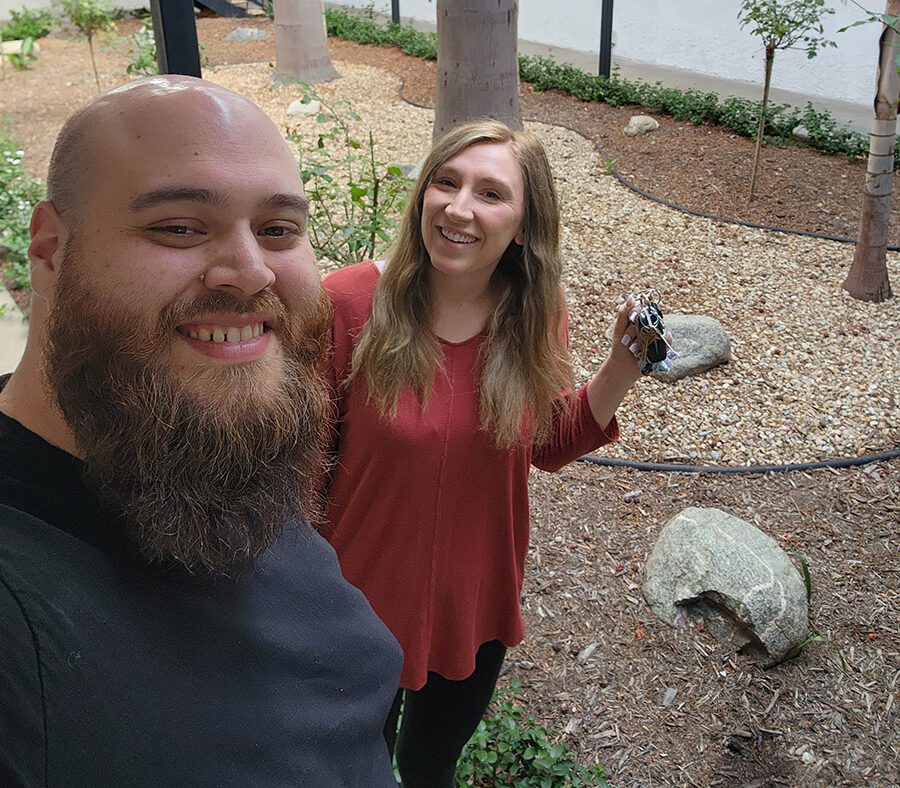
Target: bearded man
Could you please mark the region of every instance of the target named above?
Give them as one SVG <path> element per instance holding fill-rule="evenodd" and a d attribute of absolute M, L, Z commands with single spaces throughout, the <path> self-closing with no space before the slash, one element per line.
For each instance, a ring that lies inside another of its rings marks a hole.
<path fill-rule="evenodd" d="M 306 228 L 308 206 L 294 157 L 273 123 L 251 102 L 218 86 L 188 77 L 159 76 L 102 94 L 70 117 L 59 135 L 50 165 L 47 199 L 33 210 L 30 252 L 34 298 L 23 360 L 0 391 L 0 786 L 282 786 L 395 785 L 381 733 L 399 676 L 400 650 L 358 591 L 344 581 L 331 548 L 305 523 L 320 462 L 328 403 L 319 369 L 330 322 Z"/>

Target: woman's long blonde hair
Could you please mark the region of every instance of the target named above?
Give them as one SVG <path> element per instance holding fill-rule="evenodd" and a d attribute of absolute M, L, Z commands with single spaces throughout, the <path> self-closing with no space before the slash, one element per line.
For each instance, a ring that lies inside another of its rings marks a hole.
<path fill-rule="evenodd" d="M 417 394 L 424 408 L 441 363 L 442 350 L 430 326 L 431 311 L 429 282 L 430 260 L 422 238 L 421 223 L 424 193 L 437 169 L 465 149 L 479 143 L 507 144 L 521 168 L 524 182 L 524 247 L 512 242 L 501 258 L 493 277 L 500 297 L 486 327 L 487 337 L 480 350 L 479 417 L 482 428 L 493 433 L 496 445 L 507 450 L 524 441 L 540 442 L 547 436 L 554 411 L 561 404 L 560 394 L 571 385 L 571 365 L 560 324 L 563 315 L 558 202 L 547 156 L 540 142 L 528 132 L 513 131 L 498 121 L 483 119 L 457 127 L 438 140 L 425 160 L 404 213 L 397 238 L 388 255 L 389 262 L 376 287 L 371 316 L 354 351 L 350 379 L 363 372 L 370 400 L 384 416 L 395 416 L 400 393 L 407 385 Z"/>

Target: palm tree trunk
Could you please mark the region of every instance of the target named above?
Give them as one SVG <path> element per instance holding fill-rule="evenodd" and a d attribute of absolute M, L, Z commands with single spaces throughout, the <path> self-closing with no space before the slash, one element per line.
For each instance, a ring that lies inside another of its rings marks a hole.
<path fill-rule="evenodd" d="M 860 232 L 851 268 L 842 286 L 854 298 L 867 301 L 880 302 L 892 296 L 886 263 L 886 249 L 888 240 L 894 160 L 893 154 L 900 83 L 895 57 L 900 51 L 900 35 L 891 27 L 885 26 L 879 44 L 879 59 L 874 114 L 864 192 Z M 886 14 L 900 15 L 900 0 L 888 0 Z"/>
<path fill-rule="evenodd" d="M 775 51 L 774 47 L 767 46 L 766 51 L 765 66 L 764 89 L 757 129 L 756 140 L 752 170 L 749 201 L 753 201 L 757 182 L 761 151 L 764 133 L 766 113 L 770 88 L 771 77 Z"/>
<path fill-rule="evenodd" d="M 437 32 L 438 42 L 436 104 L 433 136 L 435 140 L 454 127 L 472 119 L 487 116 L 500 120 L 513 128 L 520 128 L 517 46 L 518 0 L 437 0 Z"/>
<path fill-rule="evenodd" d="M 324 82 L 339 76 L 331 61 L 327 43 L 327 38 L 321 0 L 274 0 L 274 16 L 276 55 L 276 68 L 273 79 L 277 82 L 305 82 L 314 84 Z"/>

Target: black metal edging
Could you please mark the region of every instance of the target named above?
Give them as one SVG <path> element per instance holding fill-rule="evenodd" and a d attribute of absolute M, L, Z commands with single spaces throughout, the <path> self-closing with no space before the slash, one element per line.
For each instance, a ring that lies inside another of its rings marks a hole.
<path fill-rule="evenodd" d="M 587 455 L 580 457 L 578 461 L 602 466 L 625 467 L 643 471 L 674 472 L 718 474 L 725 473 L 759 473 L 801 471 L 828 468 L 844 468 L 892 459 L 900 457 L 900 447 L 880 453 L 848 458 L 839 458 L 813 462 L 776 465 L 732 466 L 715 466 L 633 461 Z"/>
<path fill-rule="evenodd" d="M 851 244 L 856 245 L 858 240 L 850 238 L 812 231 L 799 230 L 772 225 L 761 224 L 738 219 L 722 217 L 695 209 L 685 207 L 647 191 L 632 182 L 613 167 L 608 171 L 623 185 L 640 196 L 687 214 L 719 222 L 737 225 L 753 229 L 758 229 Z M 900 251 L 900 245 L 887 245 L 886 250 L 891 251 Z"/>

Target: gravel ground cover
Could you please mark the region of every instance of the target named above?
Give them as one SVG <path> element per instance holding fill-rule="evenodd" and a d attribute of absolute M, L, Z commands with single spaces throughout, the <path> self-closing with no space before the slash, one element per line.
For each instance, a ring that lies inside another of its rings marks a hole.
<path fill-rule="evenodd" d="M 649 473 L 576 464 L 557 474 L 533 473 L 534 539 L 523 602 L 529 631 L 525 643 L 511 653 L 507 670 L 522 679 L 526 708 L 587 759 L 605 762 L 616 785 L 894 785 L 899 783 L 900 565 L 900 460 L 843 470 L 730 476 Z M 733 340 L 732 363 L 673 386 L 646 380 L 620 409 L 624 440 L 604 453 L 617 458 L 731 465 L 798 462 L 870 453 L 900 445 L 897 402 L 900 395 L 899 311 L 895 300 L 875 305 L 853 301 L 840 288 L 853 252 L 848 245 L 731 225 L 687 215 L 635 195 L 606 172 L 612 131 L 604 144 L 576 132 L 580 114 L 554 96 L 528 95 L 528 116 L 548 120 L 527 123 L 548 147 L 562 201 L 567 292 L 578 378 L 585 381 L 606 352 L 607 328 L 618 300 L 630 290 L 657 288 L 666 311 L 709 315 L 721 321 Z M 829 642 L 813 644 L 792 663 L 765 672 L 744 657 L 731 654 L 703 632 L 671 629 L 655 620 L 639 594 L 640 570 L 659 530 L 680 508 L 714 505 L 757 524 L 786 547 L 808 556 L 813 576 L 812 624 Z M 430 65 L 384 50 L 332 42 L 332 54 L 343 77 L 318 89 L 326 97 L 349 99 L 361 118 L 358 131 L 375 133 L 380 159 L 415 164 L 430 144 L 432 111 L 406 103 L 401 94 L 401 74 L 417 102 L 426 104 Z M 27 151 L 26 165 L 43 177 L 55 133 L 67 113 L 93 93 L 87 46 L 60 37 L 45 40 L 40 60 L 27 72 L 2 75 L 0 113 Z M 205 17 L 198 28 L 211 65 L 205 76 L 254 98 L 281 125 L 312 136 L 312 124 L 284 115 L 297 90 L 271 87 L 272 42 L 230 43 L 223 38 L 238 22 Z M 683 141 L 683 168 L 694 177 L 709 155 L 725 157 L 735 140 L 700 128 L 701 137 Z M 108 87 L 124 81 L 129 49 L 124 39 L 107 46 L 100 56 L 101 79 Z M 846 172 L 818 154 L 822 201 L 833 215 L 847 210 L 826 206 Z M 900 257 L 891 254 L 888 266 L 895 290 L 900 289 Z M 778 199 L 791 203 L 794 182 L 787 180 Z"/>

